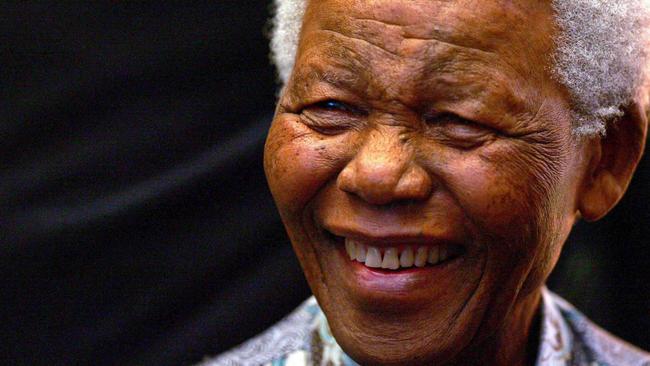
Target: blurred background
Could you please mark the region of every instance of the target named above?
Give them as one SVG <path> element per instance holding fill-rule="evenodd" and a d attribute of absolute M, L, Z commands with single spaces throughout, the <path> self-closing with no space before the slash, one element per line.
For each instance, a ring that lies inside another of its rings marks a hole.
<path fill-rule="evenodd" d="M 269 65 L 266 33 L 270 1 L 142 2 L 74 2 L 0 2 L 0 308 L 0 363 L 10 365 L 189 365 L 221 352 L 264 330 L 310 295 L 269 194 L 261 165 L 264 137 L 273 113 L 276 88 L 274 69 Z M 650 161 L 646 156 L 624 200 L 607 218 L 595 224 L 578 224 L 548 285 L 602 326 L 642 348 L 650 349 L 650 208 Z"/>

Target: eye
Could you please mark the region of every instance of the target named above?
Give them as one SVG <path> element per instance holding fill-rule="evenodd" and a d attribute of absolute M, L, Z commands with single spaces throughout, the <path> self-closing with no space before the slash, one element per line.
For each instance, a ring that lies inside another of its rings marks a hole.
<path fill-rule="evenodd" d="M 329 99 L 331 100 L 327 100 L 320 102 L 316 103 L 312 106 L 315 108 L 319 108 L 328 111 L 337 111 L 353 113 L 359 113 L 360 111 L 356 108 L 346 103 L 339 101 Z"/>
<path fill-rule="evenodd" d="M 329 110 L 347 110 L 346 106 L 342 103 L 337 101 L 331 100 L 326 100 L 328 101 L 321 102 L 316 104 L 318 107 Z"/>
<path fill-rule="evenodd" d="M 362 122 L 363 117 L 367 115 L 363 110 L 350 104 L 337 100 L 329 99 L 309 105 L 303 108 L 300 114 L 303 122 L 312 129 L 322 134 L 331 135 L 339 134 L 357 126 Z"/>
<path fill-rule="evenodd" d="M 493 129 L 481 124 L 461 117 L 451 113 L 443 113 L 437 115 L 425 118 L 427 123 L 434 134 L 454 146 L 463 149 L 470 149 L 475 148 L 489 141 L 496 135 Z"/>

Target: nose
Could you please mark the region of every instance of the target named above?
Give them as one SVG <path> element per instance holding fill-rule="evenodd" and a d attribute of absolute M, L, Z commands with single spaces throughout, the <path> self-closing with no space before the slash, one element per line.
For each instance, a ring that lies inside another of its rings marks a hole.
<path fill-rule="evenodd" d="M 356 154 L 338 175 L 337 182 L 338 188 L 346 192 L 357 196 L 369 203 L 376 205 L 381 205 L 399 201 L 418 201 L 427 199 L 431 193 L 432 183 L 430 176 L 415 160 L 414 147 L 401 139 L 397 131 L 382 131 L 374 130 L 369 132 Z"/>

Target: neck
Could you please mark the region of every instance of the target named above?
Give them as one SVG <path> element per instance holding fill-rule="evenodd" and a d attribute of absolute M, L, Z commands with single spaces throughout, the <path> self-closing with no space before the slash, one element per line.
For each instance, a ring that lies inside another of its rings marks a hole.
<path fill-rule="evenodd" d="M 541 289 L 518 300 L 518 301 L 508 314 L 502 327 L 494 334 L 467 352 L 463 352 L 462 357 L 451 364 L 458 366 L 469 365 L 522 366 L 534 364 L 538 348 L 541 318 L 539 308 L 541 296 Z"/>

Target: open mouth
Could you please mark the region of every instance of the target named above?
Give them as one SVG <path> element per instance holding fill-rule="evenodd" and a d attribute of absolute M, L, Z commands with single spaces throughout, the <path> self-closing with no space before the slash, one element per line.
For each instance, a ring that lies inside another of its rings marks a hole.
<path fill-rule="evenodd" d="M 337 236 L 328 232 L 337 244 L 344 246 L 346 254 L 351 261 L 356 261 L 370 268 L 397 271 L 402 269 L 417 268 L 436 266 L 452 260 L 458 257 L 462 254 L 463 248 L 459 245 L 443 243 L 411 242 L 406 243 L 378 241 L 371 241 Z"/>

